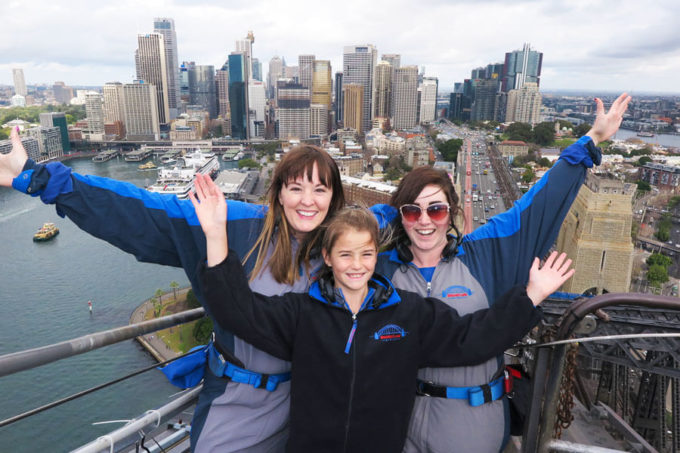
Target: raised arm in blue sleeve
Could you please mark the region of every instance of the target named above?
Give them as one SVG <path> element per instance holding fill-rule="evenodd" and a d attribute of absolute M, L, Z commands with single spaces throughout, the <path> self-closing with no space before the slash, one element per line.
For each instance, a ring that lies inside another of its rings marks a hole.
<path fill-rule="evenodd" d="M 554 243 L 558 235 L 561 225 L 585 179 L 586 169 L 599 162 L 600 158 L 599 149 L 595 148 L 587 135 L 563 151 L 560 157 L 550 170 L 509 210 L 491 218 L 488 223 L 464 237 L 460 258 L 465 261 L 472 273 L 481 283 L 483 287 L 494 291 L 486 296 L 493 301 L 514 285 L 526 283 L 530 266 L 534 257 L 543 257 Z"/>

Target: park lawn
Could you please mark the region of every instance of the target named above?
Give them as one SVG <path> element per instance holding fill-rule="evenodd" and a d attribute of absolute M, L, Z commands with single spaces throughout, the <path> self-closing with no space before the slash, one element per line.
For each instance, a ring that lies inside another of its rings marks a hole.
<path fill-rule="evenodd" d="M 554 140 L 553 145 L 562 149 L 563 149 L 569 146 L 577 141 L 577 139 L 571 138 L 561 138 L 563 139 Z"/>
<path fill-rule="evenodd" d="M 188 351 L 193 347 L 198 346 L 198 342 L 194 339 L 193 334 L 194 325 L 199 321 L 195 320 L 185 324 L 168 328 L 157 332 L 159 338 L 161 338 L 174 352 L 184 353 Z"/>
<path fill-rule="evenodd" d="M 198 342 L 194 339 L 193 334 L 194 324 L 199 321 L 197 320 L 177 326 L 173 326 L 156 332 L 156 335 L 166 343 L 170 349 L 176 352 L 183 353 L 198 345 Z M 162 307 L 160 317 L 177 313 L 187 309 L 186 302 L 186 292 L 178 293 L 176 301 L 172 295 L 172 291 L 168 291 L 161 297 L 162 303 Z M 145 317 L 146 320 L 155 319 L 154 310 L 147 310 Z"/>

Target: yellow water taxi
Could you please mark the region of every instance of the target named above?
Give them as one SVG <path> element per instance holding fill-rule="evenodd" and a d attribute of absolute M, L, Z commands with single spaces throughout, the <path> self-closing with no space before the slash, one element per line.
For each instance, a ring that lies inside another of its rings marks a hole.
<path fill-rule="evenodd" d="M 137 167 L 141 170 L 154 169 L 158 167 L 151 161 L 150 161 L 145 164 L 142 164 Z"/>
<path fill-rule="evenodd" d="M 50 223 L 48 222 L 43 225 L 33 236 L 33 241 L 37 242 L 50 240 L 59 234 L 59 230 L 54 223 Z"/>

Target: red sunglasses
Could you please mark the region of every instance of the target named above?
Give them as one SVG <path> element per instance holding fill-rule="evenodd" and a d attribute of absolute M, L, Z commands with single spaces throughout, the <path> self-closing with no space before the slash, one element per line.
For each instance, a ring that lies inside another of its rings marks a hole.
<path fill-rule="evenodd" d="M 443 203 L 428 205 L 425 209 L 429 218 L 433 221 L 441 221 L 447 218 L 450 210 L 450 205 Z M 404 204 L 399 209 L 403 219 L 408 222 L 415 222 L 420 219 L 423 209 L 421 206 L 414 204 Z"/>

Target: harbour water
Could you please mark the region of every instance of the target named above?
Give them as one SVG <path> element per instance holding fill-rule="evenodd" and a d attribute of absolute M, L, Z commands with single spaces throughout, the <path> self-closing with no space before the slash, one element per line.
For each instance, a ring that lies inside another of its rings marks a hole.
<path fill-rule="evenodd" d="M 133 310 L 144 300 L 153 296 L 158 288 L 169 290 L 172 280 L 184 287 L 189 283 L 181 269 L 138 262 L 131 256 L 79 230 L 72 222 L 57 215 L 54 206 L 47 206 L 38 200 L 10 189 L 0 188 L 0 304 L 3 314 L 0 318 L 0 355 L 71 339 L 86 334 L 126 325 Z M 69 451 L 120 426 L 120 422 L 102 425 L 91 425 L 96 422 L 131 419 L 150 409 L 163 405 L 178 389 L 167 382 L 160 371 L 153 370 L 131 379 L 0 429 L 0 452 L 54 452 Z M 153 358 L 135 342 L 131 340 L 35 369 L 0 378 L 0 420 L 121 376 L 154 363 Z M 156 171 L 139 171 L 138 163 L 127 163 L 120 157 L 104 163 L 94 163 L 88 158 L 65 162 L 77 172 L 127 180 L 141 188 L 155 181 Z M 53 241 L 34 244 L 31 236 L 45 222 L 54 222 L 61 232 Z M 94 304 L 92 316 L 88 309 L 88 300 Z"/>
<path fill-rule="evenodd" d="M 631 130 L 619 129 L 614 137 L 616 139 L 621 140 L 625 140 L 629 138 L 634 138 L 639 139 L 647 143 L 656 145 L 657 144 L 662 146 L 680 148 L 680 135 L 661 134 L 657 134 L 653 137 L 643 137 L 637 136 L 637 132 Z"/>

